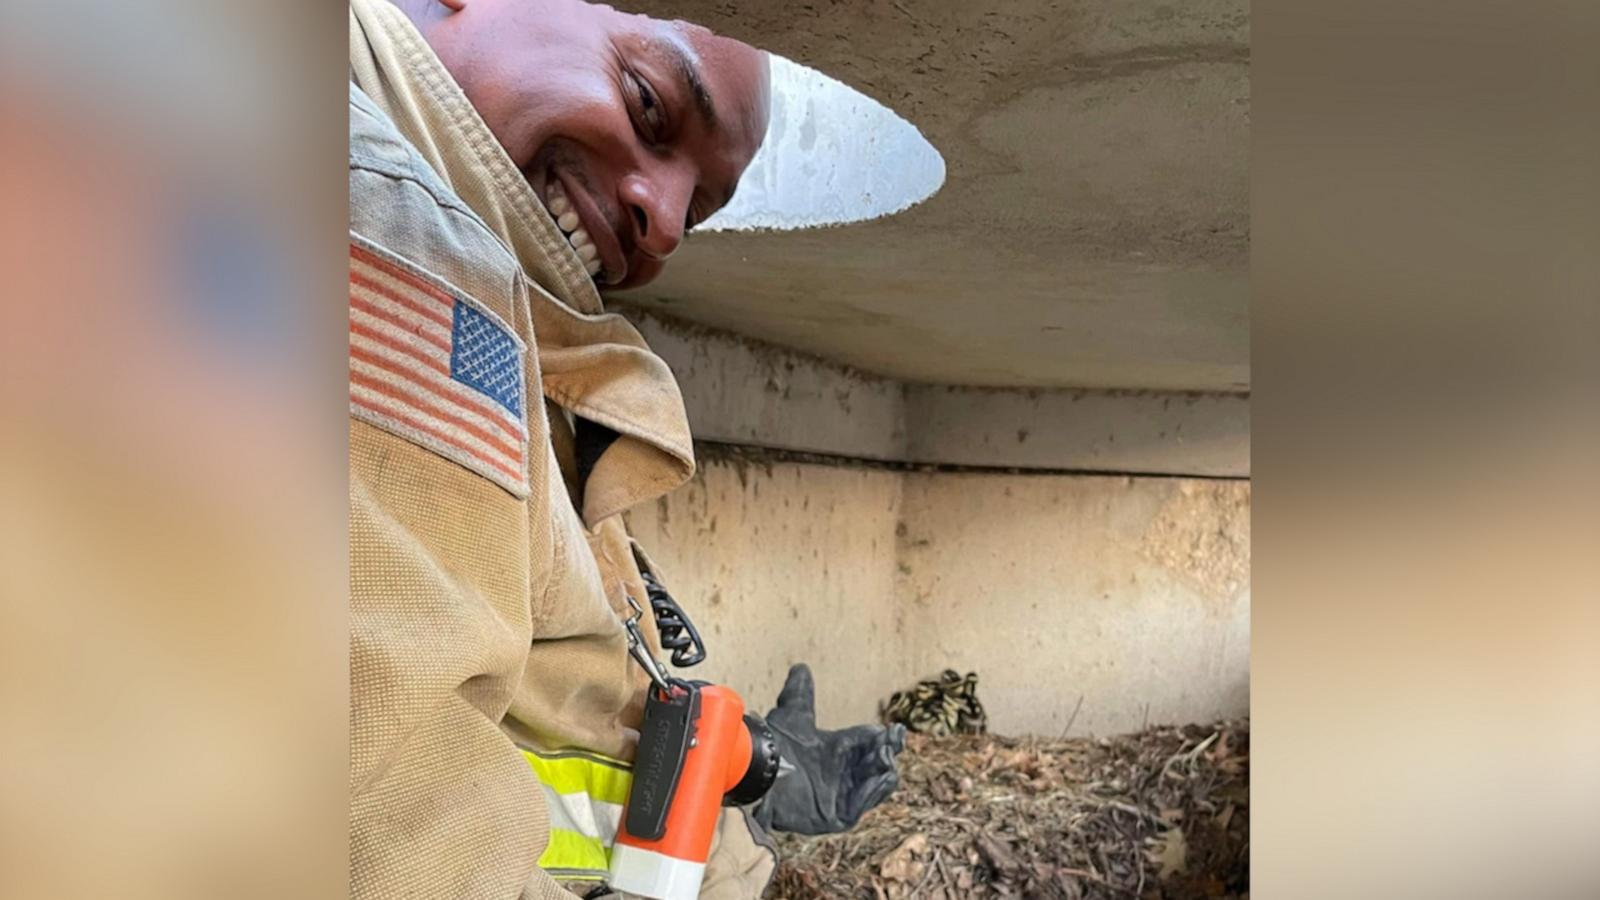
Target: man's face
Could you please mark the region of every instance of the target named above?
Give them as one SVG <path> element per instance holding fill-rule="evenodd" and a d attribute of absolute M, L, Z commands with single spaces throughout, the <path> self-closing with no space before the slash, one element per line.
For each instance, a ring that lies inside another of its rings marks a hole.
<path fill-rule="evenodd" d="M 765 134 L 768 112 L 768 71 L 765 55 L 744 44 L 683 23 L 661 21 L 575 0 L 466 0 L 454 11 L 437 4 L 418 18 L 421 31 L 584 260 L 598 285 L 625 289 L 652 281 L 689 229 L 726 204 Z"/>

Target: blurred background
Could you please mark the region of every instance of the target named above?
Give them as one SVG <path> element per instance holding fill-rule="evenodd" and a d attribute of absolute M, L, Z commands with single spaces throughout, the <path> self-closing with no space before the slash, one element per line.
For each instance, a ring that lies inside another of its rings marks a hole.
<path fill-rule="evenodd" d="M 5 320 L 0 337 L 0 665 L 6 673 L 0 693 L 0 895 L 20 897 L 334 896 L 344 886 L 345 733 L 344 321 L 338 301 L 345 227 L 343 10 L 303 17 L 310 7 L 174 2 L 70 2 L 5 5 L 0 23 L 0 243 Z"/>

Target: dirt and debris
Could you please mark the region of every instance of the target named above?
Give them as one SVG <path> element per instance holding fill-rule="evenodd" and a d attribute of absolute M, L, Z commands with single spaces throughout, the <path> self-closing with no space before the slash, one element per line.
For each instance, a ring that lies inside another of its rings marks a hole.
<path fill-rule="evenodd" d="M 957 900 L 998 897 L 1032 900 L 1091 900 L 1097 898 L 1244 900 L 1248 897 L 1249 771 L 1249 721 L 1240 719 L 1208 726 L 1160 727 L 1117 738 L 1063 740 L 964 735 L 945 737 L 912 734 L 901 760 L 902 785 L 889 800 L 866 816 L 852 833 L 819 837 L 779 836 L 781 863 L 767 897 L 783 900 Z"/>

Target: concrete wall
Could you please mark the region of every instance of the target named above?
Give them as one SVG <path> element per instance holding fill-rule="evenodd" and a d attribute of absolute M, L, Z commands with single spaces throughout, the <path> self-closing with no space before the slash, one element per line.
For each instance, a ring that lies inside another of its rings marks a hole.
<path fill-rule="evenodd" d="M 917 385 L 906 385 L 907 459 L 950 465 L 1239 477 L 1249 474 L 1249 397 L 1241 394 L 1169 393 L 1144 391 L 1022 390 Z"/>
<path fill-rule="evenodd" d="M 1061 734 L 1080 697 L 1084 697 L 1072 733 L 1118 734 L 1151 722 L 1200 721 L 1247 712 L 1249 656 L 1249 482 L 1143 477 L 920 472 L 784 461 L 762 462 L 704 453 L 699 476 L 683 490 L 629 515 L 631 525 L 708 641 L 711 657 L 694 675 L 728 682 L 765 710 L 792 661 L 810 661 L 818 675 L 820 719 L 834 726 L 874 719 L 878 702 L 894 690 L 948 667 L 976 671 L 993 727 L 1003 733 Z"/>
<path fill-rule="evenodd" d="M 808 661 L 817 670 L 821 720 L 835 726 L 871 720 L 888 694 L 948 667 L 977 671 L 993 727 L 1007 733 L 1060 734 L 1082 696 L 1072 733 L 1116 733 L 1154 722 L 1200 721 L 1247 712 L 1249 651 L 1249 482 L 1235 477 L 1249 474 L 1249 403 L 1247 395 L 1108 391 L 975 389 L 898 382 L 751 340 L 630 310 L 649 342 L 678 375 L 699 447 L 700 474 L 681 491 L 629 514 L 630 524 L 710 643 L 710 659 L 694 674 L 731 684 L 763 710 L 775 696 L 791 661 Z"/>
<path fill-rule="evenodd" d="M 866 459 L 930 464 L 1243 477 L 1250 472 L 1249 395 L 1234 393 L 975 388 L 903 382 L 869 374 L 794 351 L 629 307 L 622 308 L 655 350 L 670 365 L 682 385 L 691 427 L 700 440 Z"/>
<path fill-rule="evenodd" d="M 730 684 L 763 713 L 775 698 L 792 661 L 809 661 L 818 676 L 818 701 L 823 721 L 839 724 L 875 719 L 877 699 L 900 687 L 910 673 L 902 611 L 896 597 L 896 535 L 903 482 L 900 473 L 872 469 L 790 464 L 766 465 L 702 454 L 699 473 L 689 486 L 627 515 L 631 530 L 663 572 L 669 588 L 698 626 L 708 646 L 708 660 L 686 674 Z"/>
<path fill-rule="evenodd" d="M 912 670 L 929 674 L 947 667 L 977 671 L 993 729 L 1002 733 L 1060 735 L 1071 720 L 1073 733 L 1114 734 L 1138 729 L 1145 723 L 1181 723 L 1247 714 L 1249 699 L 1249 482 L 1159 478 L 932 473 L 908 475 L 903 490 L 898 595 L 914 627 L 907 633 Z"/>

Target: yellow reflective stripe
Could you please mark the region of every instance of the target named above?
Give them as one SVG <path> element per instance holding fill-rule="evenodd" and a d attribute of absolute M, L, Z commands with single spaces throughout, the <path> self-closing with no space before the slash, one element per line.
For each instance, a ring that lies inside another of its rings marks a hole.
<path fill-rule="evenodd" d="M 604 837 L 614 832 L 615 820 L 626 801 L 631 784 L 631 770 L 627 764 L 601 755 L 577 751 L 538 752 L 524 749 L 522 754 L 544 787 L 551 825 L 547 847 L 539 859 L 539 867 L 555 877 L 573 880 L 603 880 L 609 872 L 609 846 Z M 592 824 L 602 834 L 588 834 L 569 826 L 587 829 Z M 598 819 L 609 814 L 603 826 Z"/>
<path fill-rule="evenodd" d="M 586 794 L 594 800 L 620 805 L 625 804 L 631 784 L 631 773 L 625 764 L 602 756 L 569 752 L 555 753 L 539 753 L 524 749 L 523 753 L 533 771 L 542 783 L 560 795 Z"/>
<path fill-rule="evenodd" d="M 551 829 L 547 846 L 538 863 L 540 868 L 552 873 L 567 878 L 603 878 L 609 870 L 609 851 L 598 838 L 592 838 L 566 829 Z"/>

